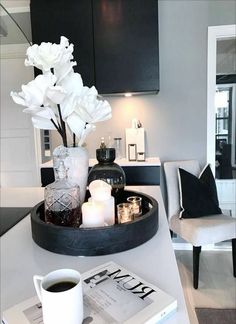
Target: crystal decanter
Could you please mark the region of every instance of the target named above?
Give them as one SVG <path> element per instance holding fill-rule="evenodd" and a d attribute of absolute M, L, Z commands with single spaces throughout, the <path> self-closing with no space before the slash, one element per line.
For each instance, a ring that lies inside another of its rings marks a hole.
<path fill-rule="evenodd" d="M 56 177 L 56 181 L 52 183 L 45 187 L 44 197 L 45 199 L 45 219 L 46 223 L 51 223 L 56 225 L 65 226 L 75 227 L 79 225 L 81 216 L 80 195 L 80 191 L 79 186 L 70 182 L 67 177 L 67 173 L 68 169 L 65 168 L 64 161 L 62 160 L 56 170 L 57 175 Z"/>

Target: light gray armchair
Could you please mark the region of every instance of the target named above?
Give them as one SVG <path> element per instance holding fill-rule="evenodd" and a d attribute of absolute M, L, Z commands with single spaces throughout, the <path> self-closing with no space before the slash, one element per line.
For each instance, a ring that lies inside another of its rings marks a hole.
<path fill-rule="evenodd" d="M 198 288 L 199 270 L 199 259 L 202 245 L 212 244 L 227 240 L 232 240 L 233 275 L 236 277 L 236 219 L 222 214 L 213 215 L 196 218 L 179 219 L 180 207 L 180 197 L 178 179 L 178 168 L 181 168 L 198 177 L 200 172 L 199 162 L 195 160 L 190 160 L 186 161 L 164 162 L 164 170 L 166 179 L 168 202 L 167 214 L 168 216 L 170 230 L 177 234 L 186 241 L 193 245 L 193 285 L 196 290 Z"/>

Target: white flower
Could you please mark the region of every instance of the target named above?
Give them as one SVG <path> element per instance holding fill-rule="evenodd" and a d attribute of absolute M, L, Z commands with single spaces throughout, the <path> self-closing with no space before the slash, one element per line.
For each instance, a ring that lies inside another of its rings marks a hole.
<path fill-rule="evenodd" d="M 80 91 L 80 95 L 76 95 L 72 94 L 62 102 L 61 107 L 63 119 L 67 124 L 72 132 L 75 133 L 78 138 L 80 138 L 80 143 L 82 143 L 88 134 L 95 129 L 94 123 L 106 120 L 111 118 L 111 108 L 107 101 L 105 100 L 98 99 L 98 95 L 97 91 L 95 87 L 87 88 L 89 87 L 82 87 Z M 67 87 L 68 92 L 70 87 Z"/>
<path fill-rule="evenodd" d="M 69 44 L 67 37 L 62 36 L 59 44 L 55 44 L 42 42 L 40 46 L 35 44 L 31 46 L 27 49 L 27 53 L 28 59 L 25 60 L 25 66 L 34 66 L 43 71 L 43 72 L 47 72 L 51 70 L 50 69 L 58 67 L 56 66 L 61 66 L 66 63 L 73 59 L 73 44 Z"/>
<path fill-rule="evenodd" d="M 95 125 L 90 124 L 86 124 L 86 125 L 81 134 L 80 139 L 78 145 L 81 146 L 82 146 L 84 142 L 86 137 L 92 132 L 95 131 L 96 127 Z"/>
<path fill-rule="evenodd" d="M 48 103 L 48 99 L 46 96 L 46 92 L 48 88 L 53 86 L 56 81 L 56 77 L 51 73 L 49 73 L 45 75 L 40 75 L 36 77 L 33 81 L 31 81 L 26 85 L 22 85 L 22 91 L 18 93 L 12 91 L 10 94 L 15 102 L 16 103 L 25 106 L 29 108 L 34 108 L 38 109 L 40 106 L 49 104 Z"/>
<path fill-rule="evenodd" d="M 75 107 L 77 103 L 77 97 L 79 97 L 83 91 L 83 82 L 80 74 L 71 72 L 68 76 L 64 78 L 60 84 L 62 87 L 67 93 L 67 95 L 65 99 L 61 104 L 61 108 L 62 116 L 64 120 L 75 110 Z"/>
<path fill-rule="evenodd" d="M 110 118 L 111 118 L 111 108 L 107 101 L 98 99 L 98 95 L 97 91 L 95 87 L 87 88 L 89 87 L 83 87 L 83 92 L 82 90 L 81 96 L 77 97 L 77 103 L 75 107 L 74 108 L 75 112 L 79 115 L 81 119 L 85 120 L 88 123 L 94 123 L 106 120 Z"/>
<path fill-rule="evenodd" d="M 60 105 L 61 109 L 62 117 L 65 122 L 66 120 L 66 118 L 71 114 L 74 112 L 74 108 L 76 105 L 76 97 L 72 94 L 70 95 L 68 95 Z"/>
<path fill-rule="evenodd" d="M 52 122 L 51 120 L 53 120 L 57 125 L 57 120 L 55 115 L 51 109 L 47 107 L 44 108 L 44 109 L 36 113 L 32 116 L 32 121 L 35 128 L 44 129 L 48 129 L 52 130 L 56 129 L 56 128 Z"/>
<path fill-rule="evenodd" d="M 74 95 L 81 95 L 81 94 L 83 90 L 83 82 L 80 74 L 78 73 L 71 72 L 60 82 L 58 82 L 69 95 L 73 94 Z"/>
<path fill-rule="evenodd" d="M 80 118 L 80 116 L 74 112 L 73 112 L 66 118 L 66 122 L 72 132 L 79 138 L 80 138 L 82 134 L 86 124 L 86 122 Z"/>
<path fill-rule="evenodd" d="M 27 51 L 27 58 L 25 62 L 25 66 L 34 66 L 42 70 L 43 74 L 38 76 L 26 85 L 22 85 L 22 91 L 18 93 L 11 91 L 11 96 L 16 103 L 26 107 L 23 111 L 32 115 L 32 120 L 34 127 L 42 129 L 56 129 L 62 137 L 64 146 L 67 146 L 66 131 L 69 130 L 76 135 L 79 141 L 79 145 L 82 145 L 87 135 L 91 132 L 95 130 L 95 123 L 111 118 L 111 107 L 107 101 L 99 98 L 98 93 L 95 87 L 88 88 L 84 85 L 80 74 L 74 72 L 73 68 L 77 63 L 73 61 L 73 44 L 69 44 L 68 39 L 62 36 L 60 40 L 60 44 L 44 43 L 37 45 L 30 46 Z"/>

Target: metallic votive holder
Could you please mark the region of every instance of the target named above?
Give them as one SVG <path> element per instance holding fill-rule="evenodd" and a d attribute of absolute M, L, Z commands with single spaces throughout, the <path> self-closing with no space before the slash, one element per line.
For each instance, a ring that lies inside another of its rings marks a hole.
<path fill-rule="evenodd" d="M 132 206 L 130 203 L 120 203 L 122 204 L 118 204 L 117 207 L 118 223 L 124 223 L 132 221 L 134 218 Z"/>
<path fill-rule="evenodd" d="M 139 216 L 142 215 L 142 198 L 138 196 L 132 196 L 127 198 L 127 202 L 129 202 L 131 204 L 133 212 L 134 218 Z"/>

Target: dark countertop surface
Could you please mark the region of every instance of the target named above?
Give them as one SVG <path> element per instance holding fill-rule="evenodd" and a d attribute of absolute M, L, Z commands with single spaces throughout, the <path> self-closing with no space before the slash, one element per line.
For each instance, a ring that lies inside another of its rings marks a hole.
<path fill-rule="evenodd" d="M 2 236 L 4 234 L 21 220 L 30 213 L 31 209 L 31 207 L 0 207 L 0 236 Z"/>

